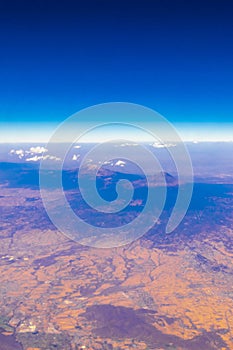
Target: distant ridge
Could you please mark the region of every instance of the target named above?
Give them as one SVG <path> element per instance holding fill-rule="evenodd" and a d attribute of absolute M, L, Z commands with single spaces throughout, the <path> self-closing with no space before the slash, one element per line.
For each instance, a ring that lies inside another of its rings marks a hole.
<path fill-rule="evenodd" d="M 18 188 L 19 187 L 28 188 L 39 189 L 39 163 L 20 163 L 0 162 L 0 185 L 6 187 Z M 102 184 L 110 178 L 116 183 L 119 179 L 126 179 L 133 183 L 136 188 L 143 187 L 147 186 L 147 182 L 146 178 L 144 174 L 133 173 L 125 172 L 122 168 L 117 171 L 115 167 L 115 169 L 110 169 L 103 166 L 97 175 L 97 180 L 101 180 Z M 78 169 L 73 169 L 69 170 L 65 169 L 62 173 L 63 179 L 63 185 L 65 190 L 77 189 L 78 185 Z M 165 172 L 164 175 L 166 182 L 168 186 L 173 186 L 177 184 L 177 179 L 170 174 Z M 152 183 L 156 186 L 161 185 L 158 181 L 158 176 L 154 175 L 150 175 L 150 179 Z M 86 169 L 83 175 L 93 177 L 93 181 L 95 181 L 95 176 L 91 170 L 92 169 Z M 56 178 L 58 174 L 56 170 L 49 170 L 52 177 Z"/>

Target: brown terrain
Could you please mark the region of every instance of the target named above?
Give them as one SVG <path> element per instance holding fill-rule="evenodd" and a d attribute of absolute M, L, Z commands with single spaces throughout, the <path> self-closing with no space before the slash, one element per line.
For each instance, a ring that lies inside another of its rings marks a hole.
<path fill-rule="evenodd" d="M 160 231 L 151 233 L 127 246 L 109 249 L 95 249 L 82 246 L 70 240 L 54 228 L 43 212 L 39 191 L 25 188 L 1 188 L 0 209 L 3 217 L 0 230 L 0 272 L 1 276 L 0 295 L 0 350 L 47 350 L 58 349 L 62 350 L 93 349 L 167 349 L 192 350 L 233 349 L 233 253 L 232 226 L 233 197 L 231 193 L 224 197 L 211 197 L 203 210 L 191 210 L 180 227 L 173 234 L 165 236 Z"/>

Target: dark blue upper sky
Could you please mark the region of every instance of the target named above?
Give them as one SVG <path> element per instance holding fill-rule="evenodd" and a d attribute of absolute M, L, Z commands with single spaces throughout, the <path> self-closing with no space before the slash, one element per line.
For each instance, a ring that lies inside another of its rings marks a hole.
<path fill-rule="evenodd" d="M 126 101 L 142 104 L 155 109 L 173 122 L 191 121 L 204 122 L 231 122 L 233 113 L 232 93 L 233 89 L 233 4 L 231 0 L 197 0 L 193 1 L 165 0 L 96 0 L 58 1 L 48 0 L 22 1 L 1 0 L 0 5 L 0 32 L 1 44 L 0 67 L 0 121 L 16 122 L 25 121 L 60 121 L 80 109 L 97 103 L 113 101 Z"/>

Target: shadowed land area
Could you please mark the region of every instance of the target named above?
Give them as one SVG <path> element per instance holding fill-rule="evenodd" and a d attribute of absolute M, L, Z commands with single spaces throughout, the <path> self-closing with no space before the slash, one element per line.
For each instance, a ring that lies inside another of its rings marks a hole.
<path fill-rule="evenodd" d="M 216 332 L 206 332 L 202 335 L 193 338 L 189 340 L 184 340 L 178 337 L 170 335 L 167 335 L 158 330 L 153 324 L 156 320 L 154 316 L 157 312 L 143 309 L 135 310 L 124 307 L 115 307 L 111 305 L 93 305 L 92 307 L 88 307 L 86 311 L 82 316 L 86 317 L 88 321 L 93 322 L 93 333 L 102 337 L 108 334 L 110 338 L 121 339 L 128 338 L 146 342 L 151 349 L 156 349 L 159 347 L 172 348 L 180 347 L 184 349 L 195 350 L 210 350 L 219 349 L 227 345 Z M 167 318 L 167 322 L 173 323 L 173 319 Z"/>

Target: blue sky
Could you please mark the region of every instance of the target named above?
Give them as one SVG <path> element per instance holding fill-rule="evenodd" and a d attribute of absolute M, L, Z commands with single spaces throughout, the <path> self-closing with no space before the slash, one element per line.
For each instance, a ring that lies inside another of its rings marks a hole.
<path fill-rule="evenodd" d="M 20 1 L 2 0 L 0 6 L 0 28 L 1 44 L 0 67 L 0 126 L 10 134 L 15 129 L 30 129 L 35 135 L 39 132 L 38 125 L 56 125 L 78 110 L 99 103 L 117 101 L 131 102 L 144 105 L 156 110 L 173 123 L 190 123 L 190 128 L 194 122 L 206 129 L 210 123 L 221 124 L 221 130 L 228 129 L 233 117 L 232 89 L 233 83 L 233 30 L 232 15 L 233 5 L 230 0 L 181 1 L 163 0 L 112 0 L 58 1 L 50 0 Z"/>

